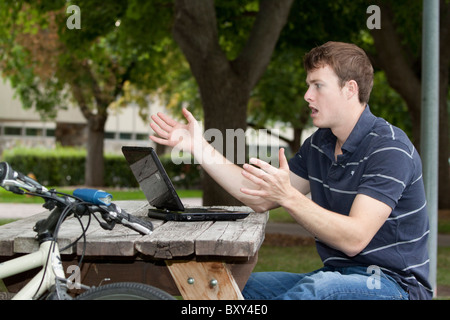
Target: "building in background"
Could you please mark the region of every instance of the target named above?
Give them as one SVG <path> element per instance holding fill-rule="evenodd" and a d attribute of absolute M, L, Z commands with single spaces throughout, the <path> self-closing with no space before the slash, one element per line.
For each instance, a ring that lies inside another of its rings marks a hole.
<path fill-rule="evenodd" d="M 24 110 L 19 98 L 14 97 L 14 92 L 7 82 L 0 81 L 0 156 L 3 150 L 18 146 L 35 147 L 40 146 L 52 148 L 58 143 L 67 146 L 86 146 L 87 130 L 86 121 L 77 106 L 69 105 L 67 110 L 59 110 L 56 119 L 43 121 L 38 113 L 34 110 Z M 111 110 L 105 126 L 105 152 L 118 153 L 123 144 L 134 145 L 153 145 L 148 136 L 152 131 L 148 122 L 143 120 L 139 115 L 139 109 L 137 105 L 131 104 L 125 108 L 119 108 L 119 110 Z M 163 109 L 160 105 L 148 105 L 150 115 Z"/>
<path fill-rule="evenodd" d="M 68 105 L 66 110 L 59 110 L 56 119 L 43 121 L 38 113 L 33 109 L 29 110 L 24 109 L 19 98 L 14 97 L 14 92 L 7 82 L 0 80 L 0 159 L 3 151 L 17 146 L 54 148 L 58 144 L 65 146 L 75 146 L 86 147 L 87 131 L 86 120 L 77 106 Z M 164 153 L 164 147 L 156 146 L 148 137 L 154 131 L 150 128 L 148 120 L 144 121 L 139 114 L 139 106 L 132 104 L 117 110 L 108 110 L 109 114 L 105 127 L 105 153 L 120 153 L 122 145 L 151 146 L 157 148 L 159 153 Z M 288 145 L 274 136 L 267 135 L 265 130 L 254 130 L 250 128 L 245 132 L 245 143 L 249 146 L 264 148 L 264 152 L 260 152 L 263 159 L 270 160 L 263 155 L 274 153 L 279 147 Z M 157 103 L 148 105 L 148 114 L 154 114 L 160 111 L 164 111 L 164 107 Z M 292 136 L 292 130 L 285 129 L 283 130 L 272 130 L 284 136 Z M 259 154 L 252 154 L 253 157 Z"/>

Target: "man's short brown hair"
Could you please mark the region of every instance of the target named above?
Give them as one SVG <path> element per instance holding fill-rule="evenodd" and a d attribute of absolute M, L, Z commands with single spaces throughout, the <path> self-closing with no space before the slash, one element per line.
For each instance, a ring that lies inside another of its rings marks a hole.
<path fill-rule="evenodd" d="M 368 103 L 373 85 L 373 75 L 374 71 L 371 63 L 364 50 L 353 44 L 338 42 L 328 42 L 313 49 L 305 55 L 304 62 L 305 71 L 309 72 L 318 69 L 327 65 L 331 67 L 339 78 L 339 84 L 342 89 L 347 81 L 353 80 L 357 82 L 359 89 L 359 100 L 362 105 Z"/>

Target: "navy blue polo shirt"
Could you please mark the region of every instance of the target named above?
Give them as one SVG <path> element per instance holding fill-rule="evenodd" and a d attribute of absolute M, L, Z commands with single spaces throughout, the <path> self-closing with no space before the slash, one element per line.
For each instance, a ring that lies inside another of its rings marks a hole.
<path fill-rule="evenodd" d="M 427 246 L 429 227 L 420 156 L 404 132 L 380 118 L 375 117 L 367 106 L 353 130 L 341 149 L 343 153 L 335 159 L 335 150 L 336 138 L 330 129 L 319 129 L 305 141 L 298 152 L 289 162 L 290 170 L 302 178 L 309 180 L 312 200 L 324 208 L 343 215 L 349 214 L 353 201 L 357 194 L 364 194 L 383 202 L 391 207 L 392 211 L 387 220 L 364 250 L 354 257 L 350 257 L 316 239 L 317 250 L 325 266 L 343 267 L 348 266 L 378 266 L 382 271 L 391 276 L 409 293 L 411 299 L 428 299 L 432 297 L 431 287 L 428 281 L 429 265 Z"/>

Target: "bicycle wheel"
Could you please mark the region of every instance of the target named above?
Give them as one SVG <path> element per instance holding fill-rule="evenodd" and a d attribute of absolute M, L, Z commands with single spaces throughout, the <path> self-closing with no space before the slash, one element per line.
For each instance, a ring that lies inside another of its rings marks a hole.
<path fill-rule="evenodd" d="M 75 298 L 77 300 L 174 300 L 176 299 L 164 291 L 149 285 L 139 283 L 125 282 L 120 283 L 114 283 L 90 289 Z"/>

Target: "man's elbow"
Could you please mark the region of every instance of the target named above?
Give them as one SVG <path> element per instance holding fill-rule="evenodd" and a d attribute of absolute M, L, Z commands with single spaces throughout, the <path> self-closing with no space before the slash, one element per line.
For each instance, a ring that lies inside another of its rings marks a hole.
<path fill-rule="evenodd" d="M 354 248 L 350 248 L 346 250 L 344 250 L 344 254 L 347 256 L 351 258 L 354 257 L 359 254 L 362 250 L 359 250 Z"/>
<path fill-rule="evenodd" d="M 250 203 L 246 205 L 251 208 L 254 211 L 258 213 L 261 213 L 266 212 L 277 207 L 276 203 L 262 202 L 260 203 Z"/>
<path fill-rule="evenodd" d="M 367 241 L 363 240 L 358 240 L 354 239 L 356 240 L 350 242 L 350 243 L 343 248 L 342 247 L 342 252 L 348 256 L 349 257 L 354 257 L 359 254 L 364 250 L 368 243 Z"/>

